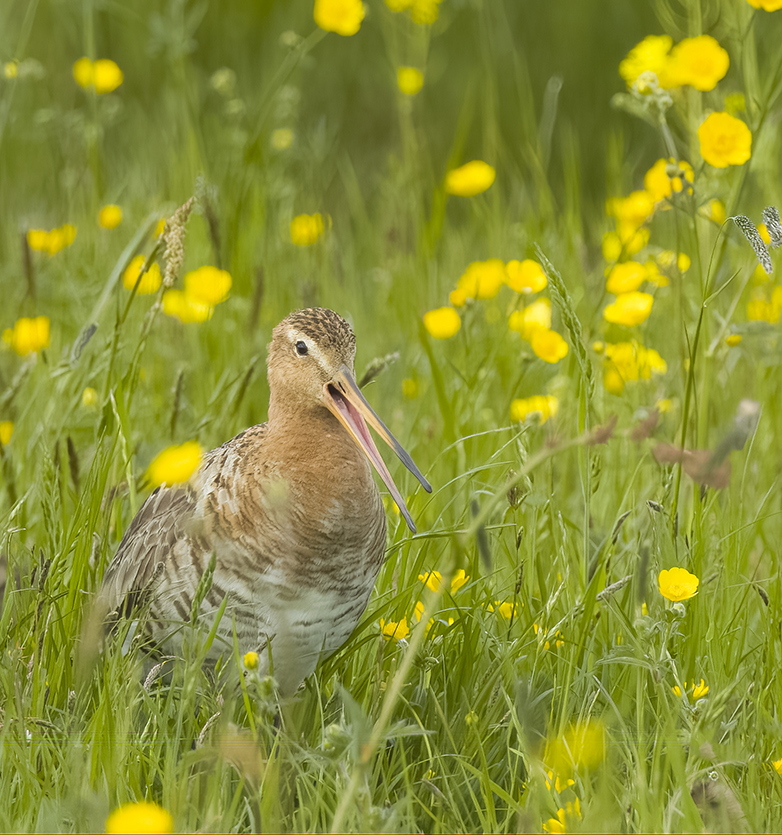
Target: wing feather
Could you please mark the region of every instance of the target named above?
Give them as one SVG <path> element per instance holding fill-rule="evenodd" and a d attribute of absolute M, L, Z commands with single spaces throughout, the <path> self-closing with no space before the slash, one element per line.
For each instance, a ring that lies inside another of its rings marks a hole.
<path fill-rule="evenodd" d="M 219 540 L 219 519 L 222 507 L 239 501 L 235 469 L 238 462 L 245 461 L 265 436 L 266 424 L 251 427 L 205 455 L 200 468 L 188 484 L 172 487 L 159 487 L 149 496 L 128 527 L 112 560 L 106 569 L 95 605 L 111 620 L 126 617 L 153 598 L 156 588 L 165 580 L 170 586 L 187 585 L 184 575 L 193 574 L 192 583 L 194 588 Z"/>
<path fill-rule="evenodd" d="M 158 487 L 149 497 L 134 518 L 125 533 L 114 557 L 105 572 L 98 598 L 96 602 L 106 614 L 116 617 L 126 617 L 143 605 L 152 594 L 166 567 L 167 562 L 176 542 L 186 537 L 193 520 L 196 502 L 192 491 L 185 487 L 169 488 Z"/>

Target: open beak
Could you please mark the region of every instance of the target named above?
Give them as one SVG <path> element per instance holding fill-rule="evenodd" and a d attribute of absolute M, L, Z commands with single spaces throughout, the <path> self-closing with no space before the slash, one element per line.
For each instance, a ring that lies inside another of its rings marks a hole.
<path fill-rule="evenodd" d="M 431 492 L 431 486 L 417 467 L 408 453 L 394 437 L 363 396 L 348 366 L 342 365 L 332 381 L 324 386 L 324 403 L 346 429 L 357 444 L 365 453 L 387 487 L 411 531 L 415 533 L 416 529 L 406 505 L 377 449 L 368 429 L 367 423 L 386 441 L 407 468 L 418 480 L 427 492 Z"/>

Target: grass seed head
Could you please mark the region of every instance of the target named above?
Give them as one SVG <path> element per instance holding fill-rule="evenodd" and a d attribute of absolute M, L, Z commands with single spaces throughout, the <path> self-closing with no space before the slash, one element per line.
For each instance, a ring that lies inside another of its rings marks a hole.
<path fill-rule="evenodd" d="M 168 288 L 173 285 L 184 260 L 185 252 L 184 246 L 187 221 L 195 205 L 195 196 L 191 198 L 178 208 L 172 216 L 166 222 L 164 233 L 164 238 L 166 246 L 164 256 L 166 263 L 166 267 L 163 279 L 164 286 Z"/>

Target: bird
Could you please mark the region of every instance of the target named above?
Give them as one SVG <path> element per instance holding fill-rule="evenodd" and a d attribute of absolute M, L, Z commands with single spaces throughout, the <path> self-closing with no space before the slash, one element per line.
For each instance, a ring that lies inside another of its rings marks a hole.
<path fill-rule="evenodd" d="M 347 320 L 328 308 L 309 308 L 292 312 L 274 328 L 267 356 L 269 402 L 267 422 L 249 428 L 204 455 L 198 469 L 186 484 L 160 486 L 150 495 L 131 522 L 105 572 L 94 606 L 105 625 L 139 617 L 146 642 L 179 655 L 203 574 L 212 568 L 212 580 L 199 606 L 197 623 L 211 629 L 221 607 L 225 607 L 206 661 L 233 655 L 234 633 L 241 653 L 257 653 L 259 675 L 272 675 L 281 697 L 293 695 L 322 659 L 334 653 L 348 639 L 365 610 L 385 556 L 387 524 L 383 502 L 371 472 L 374 466 L 413 534 L 417 528 L 369 432 L 370 425 L 429 493 L 433 487 L 369 404 L 357 384 L 354 369 L 356 338 Z"/>

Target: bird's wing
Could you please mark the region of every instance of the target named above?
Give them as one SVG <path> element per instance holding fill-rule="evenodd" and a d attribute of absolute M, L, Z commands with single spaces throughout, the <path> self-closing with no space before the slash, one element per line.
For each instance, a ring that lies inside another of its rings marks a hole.
<path fill-rule="evenodd" d="M 126 617 L 142 606 L 154 590 L 164 571 L 168 560 L 177 542 L 188 536 L 194 519 L 196 496 L 189 486 L 167 488 L 159 487 L 149 497 L 134 518 L 125 533 L 114 557 L 105 572 L 96 604 L 107 616 Z"/>
<path fill-rule="evenodd" d="M 221 446 L 205 454 L 200 469 L 187 484 L 174 487 L 159 487 L 149 497 L 135 516 L 123 537 L 114 558 L 106 569 L 96 603 L 97 608 L 112 619 L 126 617 L 153 597 L 157 587 L 165 579 L 167 585 L 196 585 L 214 550 L 219 547 L 221 538 L 219 519 L 223 506 L 235 504 L 240 486 L 235 477 L 236 462 L 247 459 L 257 448 L 265 433 L 266 425 L 259 425 L 246 430 Z"/>

